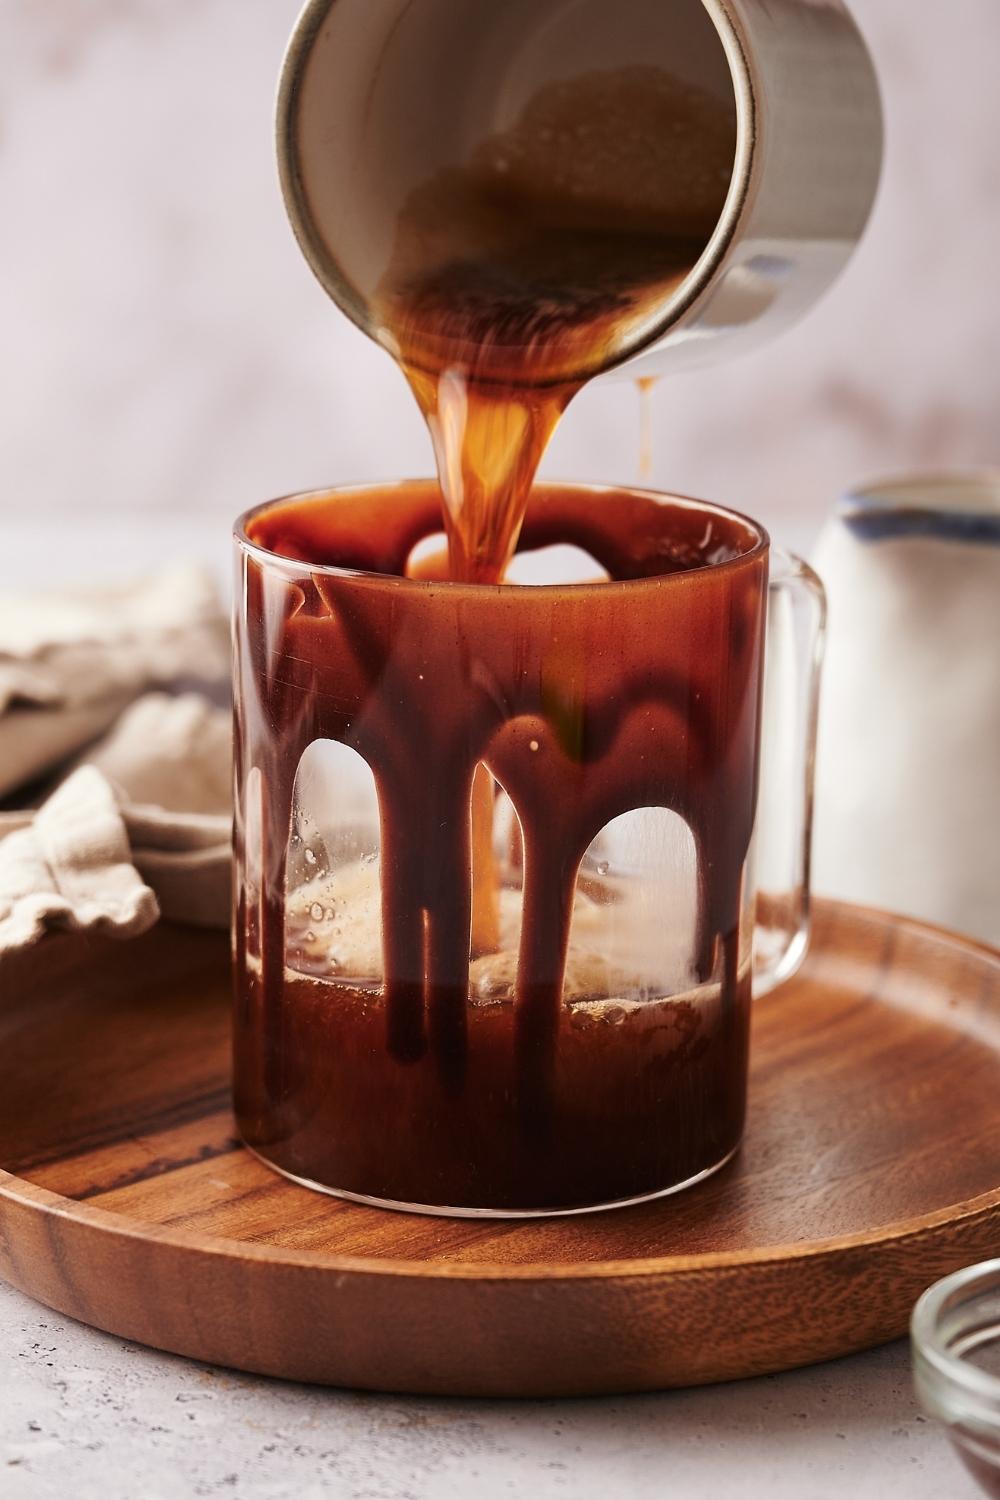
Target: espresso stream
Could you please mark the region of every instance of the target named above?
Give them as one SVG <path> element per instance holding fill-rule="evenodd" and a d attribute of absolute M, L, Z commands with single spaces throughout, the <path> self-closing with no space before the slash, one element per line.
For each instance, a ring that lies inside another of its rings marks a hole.
<path fill-rule="evenodd" d="M 511 129 L 420 188 L 405 204 L 379 299 L 384 332 L 421 405 L 434 441 L 440 481 L 275 505 L 251 521 L 250 539 L 290 558 L 389 576 L 306 573 L 279 590 L 251 558 L 246 576 L 249 663 L 257 699 L 237 706 L 263 746 L 263 888 L 259 931 L 245 901 L 238 920 L 238 1107 L 244 1136 L 289 1172 L 345 1190 L 412 1203 L 518 1208 L 569 1206 L 651 1193 L 716 1164 L 738 1141 L 743 1116 L 749 971 L 740 958 L 741 880 L 753 821 L 763 592 L 767 569 L 746 526 L 625 491 L 595 499 L 579 490 L 531 486 L 558 417 L 589 374 L 635 342 L 702 251 L 719 217 L 732 165 L 732 122 L 717 103 L 655 69 L 639 68 L 548 86 Z M 565 983 L 579 867 L 593 838 L 621 812 L 667 806 L 689 823 L 698 856 L 699 905 L 690 999 L 647 987 L 638 1005 L 610 980 Z M 319 737 L 351 745 L 373 770 L 381 818 L 381 975 L 303 973 L 288 969 L 284 871 L 295 774 L 304 749 Z M 559 541 L 583 547 L 609 578 L 600 591 L 463 588 L 502 581 L 514 552 Z M 524 891 L 516 960 L 500 946 L 491 813 L 497 784 L 517 809 Z M 449 557 L 414 564 L 413 548 L 442 528 Z M 470 956 L 494 977 L 470 992 Z M 587 131 L 601 122 L 603 149 L 586 150 Z M 665 587 L 667 576 L 692 569 L 684 588 Z"/>
<path fill-rule="evenodd" d="M 437 459 L 453 580 L 499 582 L 512 555 L 538 465 L 564 409 L 589 376 L 635 348 L 706 247 L 722 212 L 732 172 L 735 125 L 731 106 L 655 67 L 631 67 L 549 84 L 538 93 L 511 128 L 480 143 L 468 163 L 443 170 L 410 195 L 399 216 L 393 253 L 377 299 L 385 340 L 405 371 L 431 432 Z"/>

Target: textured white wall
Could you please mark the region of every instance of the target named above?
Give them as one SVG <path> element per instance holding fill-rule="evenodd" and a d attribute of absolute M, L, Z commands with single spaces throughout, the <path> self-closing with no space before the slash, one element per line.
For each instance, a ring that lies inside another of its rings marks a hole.
<path fill-rule="evenodd" d="M 0 8 L 0 506 L 29 505 L 32 515 L 150 509 L 228 516 L 257 499 L 312 483 L 428 471 L 430 448 L 402 380 L 389 361 L 329 306 L 294 247 L 277 191 L 271 141 L 272 86 L 298 0 L 4 0 Z M 998 460 L 1000 184 L 996 60 L 1000 53 L 1000 8 L 994 0 L 856 0 L 884 80 L 889 130 L 887 174 L 869 238 L 845 278 L 820 308 L 781 342 L 730 366 L 662 383 L 655 395 L 657 482 L 741 505 L 800 536 L 846 484 L 885 469 Z M 548 472 L 587 478 L 632 479 L 637 459 L 637 405 L 631 386 L 605 386 L 578 399 L 546 460 Z"/>

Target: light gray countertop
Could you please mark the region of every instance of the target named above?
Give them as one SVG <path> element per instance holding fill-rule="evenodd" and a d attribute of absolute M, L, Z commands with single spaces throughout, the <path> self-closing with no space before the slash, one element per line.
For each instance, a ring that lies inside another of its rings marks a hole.
<path fill-rule="evenodd" d="M 537 1500 L 757 1500 L 860 1500 L 963 1500 L 976 1494 L 939 1430 L 918 1413 L 912 1396 L 906 1343 L 805 1371 L 714 1388 L 605 1400 L 515 1403 L 391 1397 L 305 1387 L 199 1366 L 91 1330 L 50 1312 L 0 1283 L 0 1497 L 4 1500 L 192 1500 L 201 1496 L 237 1500 L 468 1500 L 495 1500 L 514 1494 Z"/>

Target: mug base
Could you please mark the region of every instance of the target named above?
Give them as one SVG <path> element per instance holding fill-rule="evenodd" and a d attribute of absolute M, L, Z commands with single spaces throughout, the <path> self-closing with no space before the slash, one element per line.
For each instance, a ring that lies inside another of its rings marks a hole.
<path fill-rule="evenodd" d="M 734 1159 L 740 1149 L 740 1142 L 717 1161 L 681 1182 L 646 1194 L 583 1205 L 525 1209 L 492 1208 L 470 1206 L 449 1206 L 406 1202 L 372 1196 L 337 1188 L 291 1172 L 271 1160 L 258 1149 L 244 1141 L 247 1150 L 268 1168 L 297 1185 L 341 1200 L 402 1213 L 447 1218 L 521 1220 L 581 1215 L 634 1206 L 674 1195 L 693 1187 L 716 1174 Z"/>

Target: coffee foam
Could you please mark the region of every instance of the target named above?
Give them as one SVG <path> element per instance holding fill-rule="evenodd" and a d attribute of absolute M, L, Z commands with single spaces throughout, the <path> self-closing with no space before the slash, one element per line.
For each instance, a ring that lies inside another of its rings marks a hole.
<path fill-rule="evenodd" d="M 690 992 L 695 984 L 689 961 L 691 929 L 672 931 L 662 923 L 651 923 L 647 904 L 623 882 L 607 882 L 607 900 L 597 900 L 580 889 L 575 894 L 563 994 L 564 1004 L 613 999 L 616 1006 L 642 1004 L 653 998 Z M 351 862 L 302 884 L 289 892 L 287 905 L 288 965 L 308 974 L 374 986 L 382 982 L 380 861 L 370 859 Z M 522 910 L 522 892 L 508 886 L 499 890 L 499 939 L 496 951 L 472 960 L 469 971 L 471 1004 L 512 1003 L 515 997 Z"/>

